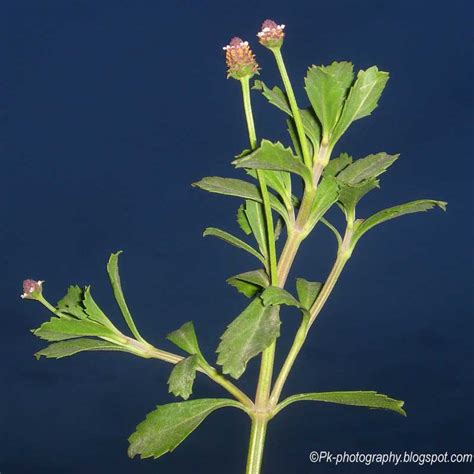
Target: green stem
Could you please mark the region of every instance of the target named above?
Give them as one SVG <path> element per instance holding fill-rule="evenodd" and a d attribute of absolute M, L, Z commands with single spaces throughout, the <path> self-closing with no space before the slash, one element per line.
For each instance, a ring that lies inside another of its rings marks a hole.
<path fill-rule="evenodd" d="M 304 163 L 310 168 L 312 167 L 311 159 L 308 148 L 307 140 L 301 118 L 300 112 L 286 68 L 281 52 L 281 48 L 272 48 L 271 51 L 273 52 L 287 95 L 297 131 L 302 151 Z"/>
<path fill-rule="evenodd" d="M 252 417 L 252 421 L 250 438 L 249 443 L 247 465 L 246 470 L 246 474 L 259 474 L 261 470 L 263 456 L 268 420 L 266 417 L 262 417 L 257 414 Z"/>
<path fill-rule="evenodd" d="M 352 236 L 352 229 L 348 226 L 342 244 L 338 251 L 338 255 L 331 271 L 316 300 L 309 311 L 309 316 L 304 318 L 296 335 L 294 341 L 280 372 L 274 385 L 270 399 L 270 406 L 275 407 L 279 399 L 285 383 L 297 357 L 305 341 L 311 326 L 321 311 L 333 289 L 346 263 L 350 257 L 350 244 Z"/>
<path fill-rule="evenodd" d="M 176 364 L 182 361 L 184 357 L 170 352 L 159 349 L 148 343 L 125 335 L 115 328 L 117 332 L 117 339 L 109 337 L 101 337 L 99 338 L 116 344 L 137 356 L 148 359 L 157 359 L 172 364 Z M 252 409 L 254 405 L 250 398 L 229 380 L 217 372 L 217 370 L 204 361 L 199 360 L 199 364 L 198 371 L 205 374 L 216 383 L 224 388 L 247 408 Z M 63 318 L 71 318 L 64 314 L 52 305 L 42 296 L 37 300 L 50 311 L 57 316 Z"/>
<path fill-rule="evenodd" d="M 267 240 L 269 263 L 269 271 L 271 284 L 275 286 L 278 284 L 277 277 L 277 264 L 273 220 L 268 190 L 264 176 L 260 169 L 256 171 L 261 191 L 267 231 Z M 249 78 L 248 76 L 241 79 L 242 91 L 245 115 L 246 119 L 250 145 L 252 150 L 256 149 L 257 145 L 257 141 L 251 103 L 250 96 Z"/>
<path fill-rule="evenodd" d="M 204 373 L 216 383 L 224 388 L 246 407 L 253 410 L 254 404 L 250 398 L 236 386 L 222 375 L 218 373 L 216 369 L 206 363 L 204 364 L 199 364 Z"/>
<path fill-rule="evenodd" d="M 264 176 L 261 170 L 256 170 L 260 186 L 266 223 L 269 264 L 269 272 L 271 285 L 278 286 L 278 278 L 276 253 L 273 222 L 271 209 L 267 187 Z M 270 394 L 276 345 L 274 341 L 262 354 L 261 365 L 256 394 L 256 406 L 265 405 Z M 241 79 L 244 107 L 249 137 L 250 145 L 252 149 L 256 148 L 257 142 L 250 97 L 249 76 Z"/>

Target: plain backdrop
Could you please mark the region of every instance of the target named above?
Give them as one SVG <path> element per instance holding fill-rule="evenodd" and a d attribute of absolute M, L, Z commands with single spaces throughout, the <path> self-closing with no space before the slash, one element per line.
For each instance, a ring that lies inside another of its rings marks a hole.
<path fill-rule="evenodd" d="M 271 55 L 255 41 L 261 21 L 269 17 L 287 25 L 284 53 L 300 104 L 307 104 L 302 83 L 308 65 L 350 59 L 359 70 L 375 64 L 392 75 L 379 107 L 371 116 L 355 123 L 337 147 L 357 158 L 379 151 L 402 154 L 400 160 L 382 178 L 382 189 L 374 192 L 359 206 L 362 218 L 382 208 L 422 197 L 449 201 L 448 210 L 408 216 L 381 226 L 362 239 L 293 370 L 284 392 L 373 389 L 406 401 L 407 419 L 388 412 L 312 403 L 294 404 L 271 423 L 264 464 L 266 473 L 336 473 L 394 472 L 471 473 L 473 466 L 452 464 L 429 467 L 310 464 L 310 450 L 341 452 L 470 452 L 473 438 L 472 159 L 472 3 L 467 1 L 370 0 L 221 2 L 213 1 L 7 0 L 0 2 L 2 24 L 0 90 L 1 144 L 1 247 L 0 470 L 2 474 L 163 473 L 242 473 L 245 463 L 249 422 L 238 410 L 226 409 L 212 415 L 174 452 L 157 461 L 126 458 L 127 438 L 149 410 L 173 400 L 166 387 L 170 366 L 118 353 L 87 353 L 61 360 L 34 360 L 33 353 L 46 345 L 28 332 L 50 316 L 40 305 L 19 299 L 23 278 L 45 279 L 45 294 L 55 303 L 72 283 L 91 284 L 96 299 L 117 324 L 124 326 L 108 285 L 105 265 L 110 252 L 122 249 L 121 268 L 124 291 L 142 333 L 159 347 L 171 349 L 164 336 L 188 320 L 194 320 L 202 347 L 213 363 L 220 334 L 247 302 L 224 282 L 228 276 L 254 268 L 253 258 L 217 240 L 200 238 L 206 225 L 237 231 L 235 216 L 238 200 L 205 193 L 189 186 L 204 175 L 243 177 L 229 162 L 248 145 L 238 83 L 226 79 L 223 47 L 234 34 L 250 41 L 262 68 L 260 77 L 270 85 L 281 84 Z M 294 277 L 324 280 L 336 252 L 333 236 L 322 226 L 302 247 L 288 285 L 293 290 Z M 255 92 L 253 96 L 258 136 L 288 143 L 283 116 Z M 296 329 L 297 313 L 284 310 L 279 365 Z M 218 397 L 226 394 L 199 375 L 194 397 Z M 253 393 L 257 366 L 255 359 L 239 384 Z"/>

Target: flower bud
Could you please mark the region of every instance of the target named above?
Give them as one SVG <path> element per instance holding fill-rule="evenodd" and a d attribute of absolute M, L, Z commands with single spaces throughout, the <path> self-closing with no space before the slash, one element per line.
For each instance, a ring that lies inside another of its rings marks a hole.
<path fill-rule="evenodd" d="M 278 48 L 282 45 L 284 37 L 284 32 L 285 24 L 279 25 L 272 20 L 267 19 L 263 23 L 260 31 L 257 35 L 261 44 L 268 48 Z"/>
<path fill-rule="evenodd" d="M 252 77 L 254 74 L 258 74 L 258 70 L 259 68 L 254 55 L 249 46 L 247 41 L 244 41 L 238 37 L 234 37 L 227 46 L 223 47 L 223 49 L 226 53 L 226 62 L 228 69 L 227 77 L 231 77 L 235 79 L 240 79 L 246 77 Z"/>
<path fill-rule="evenodd" d="M 36 281 L 31 279 L 23 280 L 23 293 L 20 298 L 27 299 L 31 299 L 35 300 L 39 299 L 42 295 L 42 285 L 43 281 Z"/>

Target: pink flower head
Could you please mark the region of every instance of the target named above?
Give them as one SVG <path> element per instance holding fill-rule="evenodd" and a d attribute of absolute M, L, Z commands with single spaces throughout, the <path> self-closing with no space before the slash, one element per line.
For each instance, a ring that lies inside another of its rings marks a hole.
<path fill-rule="evenodd" d="M 223 49 L 226 53 L 226 62 L 228 69 L 228 73 L 227 77 L 232 77 L 236 79 L 240 79 L 247 76 L 250 77 L 257 73 L 259 68 L 254 55 L 249 46 L 248 42 L 237 37 L 233 37 L 227 46 L 223 47 Z"/>
<path fill-rule="evenodd" d="M 279 25 L 274 21 L 268 19 L 263 22 L 260 32 L 257 35 L 261 44 L 268 48 L 278 48 L 282 45 L 284 37 L 284 32 L 285 24 Z"/>
<path fill-rule="evenodd" d="M 43 281 L 36 281 L 31 279 L 23 280 L 23 293 L 20 298 L 27 299 L 38 299 L 42 292 L 42 285 Z"/>

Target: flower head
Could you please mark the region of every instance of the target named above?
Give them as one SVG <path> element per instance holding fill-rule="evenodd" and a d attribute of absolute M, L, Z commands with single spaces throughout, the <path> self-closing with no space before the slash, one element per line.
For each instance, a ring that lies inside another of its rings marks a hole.
<path fill-rule="evenodd" d="M 36 281 L 31 279 L 23 280 L 23 293 L 20 298 L 27 299 L 38 299 L 42 294 L 42 285 L 43 281 Z"/>
<path fill-rule="evenodd" d="M 248 42 L 237 37 L 233 37 L 227 46 L 223 47 L 223 49 L 226 53 L 226 61 L 228 69 L 228 73 L 227 77 L 232 77 L 235 79 L 240 79 L 247 76 L 251 78 L 254 74 L 258 74 L 258 70 L 259 68 L 254 55 L 249 46 Z"/>
<path fill-rule="evenodd" d="M 278 48 L 282 45 L 285 33 L 283 31 L 286 25 L 278 25 L 275 21 L 267 19 L 263 23 L 260 31 L 257 35 L 261 44 L 268 48 Z"/>

